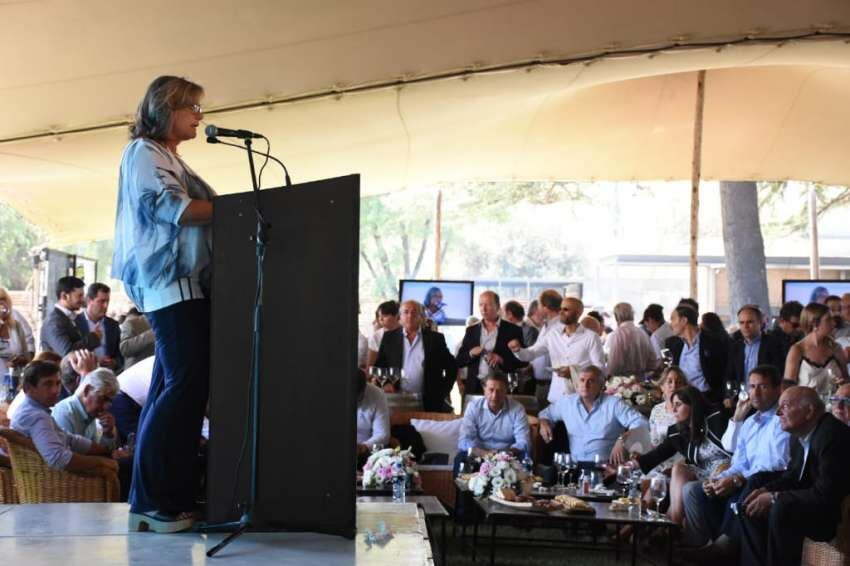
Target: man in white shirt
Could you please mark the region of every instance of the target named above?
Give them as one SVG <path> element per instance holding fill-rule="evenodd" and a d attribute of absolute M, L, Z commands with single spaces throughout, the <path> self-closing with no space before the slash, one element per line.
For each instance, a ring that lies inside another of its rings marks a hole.
<path fill-rule="evenodd" d="M 539 332 L 534 344 L 541 343 L 547 333 L 554 331 L 560 331 L 562 324 L 559 316 L 561 304 L 563 300 L 562 296 L 555 289 L 548 289 L 541 293 L 538 300 L 538 307 L 533 315 L 529 315 L 532 321 L 540 321 Z M 544 408 L 548 403 L 548 399 L 552 376 L 550 355 L 547 353 L 530 361 L 536 383 L 535 394 L 540 408 Z"/>
<path fill-rule="evenodd" d="M 390 433 L 389 412 L 386 397 L 383 391 L 375 385 L 367 383 L 365 374 L 361 369 L 358 373 L 357 435 L 357 446 L 358 460 L 365 459 L 371 452 L 373 445 L 385 446 L 389 441 Z"/>
<path fill-rule="evenodd" d="M 608 369 L 612 375 L 636 375 L 640 377 L 653 370 L 657 364 L 657 358 L 646 333 L 634 325 L 634 310 L 629 303 L 622 302 L 615 305 L 613 312 L 618 328 L 607 337 L 606 344 L 609 349 Z"/>
<path fill-rule="evenodd" d="M 577 298 L 567 297 L 561 302 L 560 318 L 561 326 L 555 331 L 550 331 L 540 336 L 535 344 L 528 348 L 522 348 L 518 340 L 511 341 L 509 347 L 521 361 L 530 361 L 545 354 L 550 356 L 554 372 L 548 397 L 549 403 L 555 403 L 563 396 L 576 392 L 572 379 L 571 366 L 579 368 L 592 365 L 602 369 L 603 377 L 605 373 L 605 363 L 601 340 L 597 334 L 579 325 L 579 320 L 583 311 L 583 303 Z"/>
<path fill-rule="evenodd" d="M 658 304 L 651 304 L 644 310 L 643 321 L 644 326 L 650 334 L 650 343 L 655 353 L 657 359 L 660 363 L 662 360 L 661 350 L 665 347 L 664 342 L 673 335 L 673 330 L 669 323 L 665 320 L 663 313 L 663 307 Z"/>

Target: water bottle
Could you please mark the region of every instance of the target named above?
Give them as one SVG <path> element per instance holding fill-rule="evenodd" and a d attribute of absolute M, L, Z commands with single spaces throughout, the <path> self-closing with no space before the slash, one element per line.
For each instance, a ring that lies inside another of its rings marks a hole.
<path fill-rule="evenodd" d="M 641 511 L 641 496 L 640 491 L 636 482 L 631 482 L 628 494 L 628 514 L 631 516 L 639 516 Z"/>
<path fill-rule="evenodd" d="M 17 380 L 13 368 L 9 366 L 3 380 L 3 387 L 4 399 L 7 403 L 11 403 L 14 399 L 17 393 Z"/>
<path fill-rule="evenodd" d="M 533 475 L 534 469 L 534 464 L 532 459 L 527 453 L 525 457 L 522 461 L 522 464 L 525 470 L 531 475 Z"/>
<path fill-rule="evenodd" d="M 405 486 L 406 488 L 406 480 L 405 476 L 397 476 L 392 479 L 392 503 L 405 503 L 406 499 Z"/>

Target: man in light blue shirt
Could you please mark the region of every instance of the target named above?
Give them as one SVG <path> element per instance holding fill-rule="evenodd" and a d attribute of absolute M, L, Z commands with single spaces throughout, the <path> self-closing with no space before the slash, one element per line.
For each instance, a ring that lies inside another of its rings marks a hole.
<path fill-rule="evenodd" d="M 722 533 L 734 539 L 737 535 L 729 504 L 736 502 L 747 480 L 758 473 L 777 474 L 786 468 L 790 459 L 790 435 L 782 430 L 779 419 L 776 415 L 777 403 L 781 393 L 781 376 L 774 366 L 764 365 L 755 367 L 749 374 L 749 399 L 740 401 L 723 437 L 724 448 L 734 452 L 730 467 L 704 486 L 699 482 L 690 482 L 684 486 L 683 497 L 686 516 L 686 536 L 692 544 L 701 545 L 718 538 Z M 757 410 L 748 418 L 744 419 L 751 409 Z"/>
<path fill-rule="evenodd" d="M 569 439 L 569 446 L 572 457 L 579 462 L 594 462 L 594 457 L 598 455 L 602 461 L 609 461 L 615 465 L 624 462 L 628 459 L 624 445 L 624 441 L 629 432 L 640 427 L 648 428 L 647 420 L 635 409 L 618 397 L 605 395 L 602 391 L 603 385 L 601 369 L 593 365 L 583 368 L 579 376 L 576 393 L 565 396 L 539 413 L 541 437 L 548 443 L 552 441 L 552 428 L 555 421 L 564 421 Z"/>
<path fill-rule="evenodd" d="M 23 377 L 25 397 L 11 421 L 11 428 L 23 434 L 31 439 L 37 450 L 50 468 L 58 470 L 62 469 L 72 472 L 88 472 L 98 474 L 109 472 L 117 473 L 118 465 L 114 459 L 98 457 L 110 455 L 109 449 L 79 435 L 65 433 L 51 417 L 49 408 L 57 401 L 61 387 L 58 365 L 48 362 L 37 361 L 29 364 L 24 370 Z"/>
<path fill-rule="evenodd" d="M 120 386 L 113 372 L 106 368 L 99 368 L 85 376 L 74 394 L 64 399 L 55 405 L 52 412 L 53 418 L 62 430 L 68 433 L 84 437 L 111 450 L 117 447 L 117 432 L 114 418 L 107 410 L 110 404 L 120 391 Z M 100 421 L 101 431 L 97 428 Z"/>
<path fill-rule="evenodd" d="M 524 406 L 507 398 L 507 379 L 501 374 L 489 374 L 484 387 L 484 396 L 470 402 L 465 411 L 458 441 L 458 449 L 465 454 L 471 449 L 475 456 L 484 456 L 491 452 L 508 451 L 521 458 L 529 452 L 529 425 Z"/>

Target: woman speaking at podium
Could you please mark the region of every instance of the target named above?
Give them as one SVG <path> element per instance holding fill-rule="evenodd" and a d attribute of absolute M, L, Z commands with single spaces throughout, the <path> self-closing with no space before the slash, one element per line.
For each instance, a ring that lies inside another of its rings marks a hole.
<path fill-rule="evenodd" d="M 210 280 L 212 200 L 216 193 L 179 157 L 178 144 L 195 138 L 202 115 L 201 101 L 203 88 L 181 77 L 162 76 L 152 81 L 139 105 L 120 167 L 112 277 L 121 280 L 129 297 L 147 317 L 155 333 L 155 361 L 149 394 L 140 418 L 133 466 L 129 525 L 131 530 L 149 529 L 159 532 L 174 532 L 191 528 L 200 471 L 198 457 L 199 440 L 209 387 Z"/>

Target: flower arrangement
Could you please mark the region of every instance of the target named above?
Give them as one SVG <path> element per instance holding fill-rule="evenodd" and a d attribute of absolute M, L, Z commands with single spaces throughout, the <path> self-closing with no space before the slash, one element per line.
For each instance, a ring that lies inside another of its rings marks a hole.
<path fill-rule="evenodd" d="M 408 479 L 418 478 L 419 474 L 416 468 L 414 458 L 409 449 L 403 450 L 396 448 L 387 448 L 373 452 L 364 465 L 362 482 L 364 487 L 380 487 L 391 484 L 394 478 L 402 477 Z"/>
<path fill-rule="evenodd" d="M 489 455 L 484 458 L 478 471 L 468 479 L 468 486 L 477 498 L 495 492 L 504 487 L 516 488 L 520 482 L 528 478 L 528 473 L 514 455 L 507 452 L 499 452 Z"/>
<path fill-rule="evenodd" d="M 608 380 L 605 392 L 606 394 L 618 397 L 636 408 L 650 408 L 656 404 L 661 400 L 660 390 L 656 387 L 647 389 L 636 376 L 614 376 Z"/>

